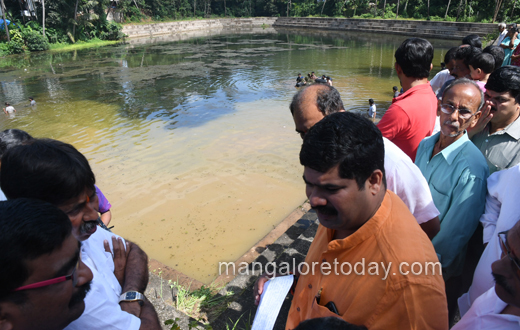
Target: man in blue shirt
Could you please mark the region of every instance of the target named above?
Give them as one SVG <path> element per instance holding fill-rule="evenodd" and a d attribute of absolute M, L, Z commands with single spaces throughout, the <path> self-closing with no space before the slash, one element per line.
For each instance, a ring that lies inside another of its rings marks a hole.
<path fill-rule="evenodd" d="M 467 244 L 478 226 L 480 217 L 484 210 L 486 191 L 486 182 L 489 172 L 486 160 L 479 150 L 469 139 L 466 130 L 475 126 L 481 115 L 480 111 L 484 103 L 483 93 L 475 83 L 465 78 L 456 80 L 445 89 L 443 95 L 439 113 L 441 126 L 440 132 L 422 141 L 419 146 L 415 163 L 420 169 L 429 184 L 434 203 L 440 213 L 441 229 L 432 241 L 443 268 L 443 273 L 447 288 L 448 306 L 452 315 L 451 306 L 456 310 L 456 300 L 461 293 L 459 289 L 460 285 L 454 285 L 454 291 L 450 292 L 449 278 L 455 281 L 462 272 L 466 251 Z"/>

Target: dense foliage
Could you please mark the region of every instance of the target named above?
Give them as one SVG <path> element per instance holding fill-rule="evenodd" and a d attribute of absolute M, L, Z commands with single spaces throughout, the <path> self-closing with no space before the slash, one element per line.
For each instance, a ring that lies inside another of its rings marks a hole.
<path fill-rule="evenodd" d="M 333 0 L 116 0 L 40 0 L 36 3 L 36 16 L 29 21 L 21 15 L 21 0 L 4 0 L 7 8 L 7 19 L 13 22 L 9 28 L 12 34 L 12 41 L 8 43 L 4 29 L 0 28 L 0 54 L 18 53 L 27 50 L 44 50 L 49 48 L 49 43 L 71 43 L 93 39 L 108 40 L 117 40 L 122 38 L 121 25 L 107 20 L 109 12 L 121 13 L 124 22 L 155 21 L 218 17 L 283 16 L 307 16 L 377 18 L 393 19 L 400 18 L 474 22 L 520 22 L 520 0 Z M 43 2 L 45 6 L 45 34 L 43 19 Z"/>

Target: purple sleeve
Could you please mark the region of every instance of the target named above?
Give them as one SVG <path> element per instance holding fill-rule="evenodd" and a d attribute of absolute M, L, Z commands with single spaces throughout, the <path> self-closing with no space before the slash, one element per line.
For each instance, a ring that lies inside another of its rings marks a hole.
<path fill-rule="evenodd" d="M 99 188 L 100 187 L 95 186 L 96 188 L 96 193 L 98 197 L 99 203 L 99 211 L 101 214 L 105 213 L 111 209 L 111 205 Z"/>

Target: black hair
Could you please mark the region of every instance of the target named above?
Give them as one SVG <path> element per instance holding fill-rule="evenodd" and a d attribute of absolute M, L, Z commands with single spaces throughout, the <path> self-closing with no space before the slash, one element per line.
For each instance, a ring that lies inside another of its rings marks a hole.
<path fill-rule="evenodd" d="M 459 48 L 458 45 L 457 47 L 453 47 L 449 49 L 447 53 L 446 53 L 444 57 L 444 61 L 445 63 L 449 63 L 452 60 L 456 58 L 456 54 Z"/>
<path fill-rule="evenodd" d="M 455 59 L 458 60 L 463 60 L 463 62 L 469 69 L 469 64 L 473 57 L 482 53 L 482 49 L 470 46 L 459 46 L 459 47 L 455 55 Z"/>
<path fill-rule="evenodd" d="M 393 86 L 393 88 L 391 88 L 395 91 L 398 91 L 398 87 L 397 86 Z"/>
<path fill-rule="evenodd" d="M 508 92 L 514 98 L 516 103 L 520 105 L 520 67 L 508 65 L 500 68 L 491 73 L 485 86 L 486 89 L 499 93 Z"/>
<path fill-rule="evenodd" d="M 462 45 L 469 45 L 473 47 L 480 48 L 480 49 L 482 48 L 482 44 L 481 40 L 479 36 L 475 34 L 471 34 L 463 38 L 462 43 Z"/>
<path fill-rule="evenodd" d="M 8 106 L 11 104 L 9 102 L 5 102 L 5 105 Z"/>
<path fill-rule="evenodd" d="M 0 176 L 0 187 L 9 200 L 22 197 L 40 199 L 58 205 L 78 196 L 83 193 L 85 189 L 95 191 L 95 177 L 86 158 L 71 145 L 60 141 L 49 139 L 33 139 L 24 144 L 9 149 L 2 157 Z"/>
<path fill-rule="evenodd" d="M 0 159 L 4 153 L 9 149 L 15 146 L 22 144 L 27 141 L 33 138 L 26 132 L 22 130 L 16 129 L 8 129 L 0 132 Z"/>
<path fill-rule="evenodd" d="M 467 78 L 461 78 L 459 79 L 451 80 L 449 85 L 446 86 L 442 93 L 442 98 L 444 98 L 444 95 L 452 88 L 457 85 L 462 85 L 460 84 L 467 85 L 471 85 L 477 89 L 479 93 L 480 97 L 480 102 L 478 107 L 476 111 L 477 112 L 481 110 L 485 102 L 484 95 L 482 90 L 474 81 Z"/>
<path fill-rule="evenodd" d="M 0 274 L 0 301 L 8 300 L 22 305 L 26 298 L 24 292 L 11 292 L 23 284 L 30 275 L 26 261 L 36 259 L 45 254 L 49 254 L 61 247 L 66 238 L 71 234 L 72 226 L 68 216 L 55 206 L 46 202 L 24 198 L 0 202 L 0 251 Z"/>
<path fill-rule="evenodd" d="M 375 101 L 371 98 L 367 101 L 371 104 L 375 103 L 373 102 Z"/>
<path fill-rule="evenodd" d="M 503 49 L 499 46 L 495 45 L 491 45 L 484 48 L 483 52 L 491 54 L 494 57 L 495 61 L 495 65 L 494 70 L 496 70 L 501 67 L 505 57 L 505 53 Z"/>
<path fill-rule="evenodd" d="M 489 74 L 494 71 L 495 64 L 495 60 L 493 56 L 491 54 L 487 53 L 482 53 L 475 56 L 470 60 L 469 65 L 470 65 L 475 69 L 481 69 L 484 73 Z"/>
<path fill-rule="evenodd" d="M 377 168 L 383 172 L 383 181 L 386 187 L 384 163 L 384 145 L 381 132 L 371 121 L 357 114 L 346 112 L 341 112 L 327 116 L 311 128 L 305 135 L 300 153 L 300 161 L 301 165 L 323 173 L 339 164 L 339 177 L 349 179 L 355 179 L 360 190 L 364 189 L 366 181 Z"/>
<path fill-rule="evenodd" d="M 317 88 L 316 95 L 316 104 L 318 108 L 325 116 L 334 113 L 344 110 L 344 106 L 339 93 L 335 88 L 329 85 L 325 84 L 320 84 L 318 88 L 312 85 L 305 87 L 296 93 L 293 97 L 290 107 L 291 114 L 294 115 L 294 112 L 301 107 L 301 103 L 305 92 L 308 88 Z"/>
<path fill-rule="evenodd" d="M 338 317 L 333 317 L 332 316 L 328 317 L 318 318 L 306 320 L 300 323 L 294 330 L 366 330 L 367 328 L 363 326 L 359 326 L 351 324 Z"/>
<path fill-rule="evenodd" d="M 34 100 L 34 98 L 32 97 L 27 98 L 30 100 Z"/>
<path fill-rule="evenodd" d="M 409 38 L 404 41 L 395 52 L 396 61 L 403 71 L 403 72 L 407 77 L 422 78 L 428 78 L 430 71 L 434 53 L 433 47 L 429 41 L 421 38 Z"/>

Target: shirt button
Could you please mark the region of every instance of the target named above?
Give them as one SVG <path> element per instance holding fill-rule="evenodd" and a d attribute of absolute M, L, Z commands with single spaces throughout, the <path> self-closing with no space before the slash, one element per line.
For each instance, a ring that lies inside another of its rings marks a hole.
<path fill-rule="evenodd" d="M 300 312 L 300 308 L 298 307 L 297 306 L 297 311 Z"/>
<path fill-rule="evenodd" d="M 310 284 L 307 286 L 310 288 L 312 288 L 312 285 Z"/>

